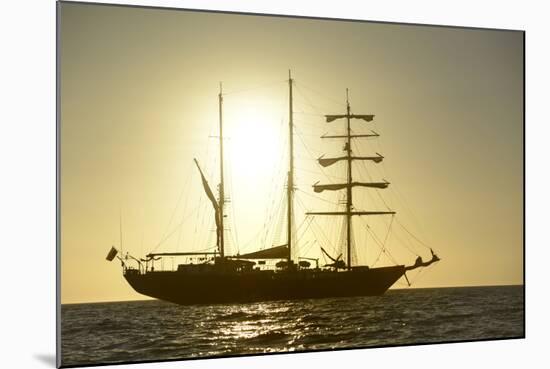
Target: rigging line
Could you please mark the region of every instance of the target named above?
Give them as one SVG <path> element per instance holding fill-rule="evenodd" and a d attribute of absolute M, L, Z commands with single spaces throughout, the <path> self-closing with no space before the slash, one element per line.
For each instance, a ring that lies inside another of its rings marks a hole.
<path fill-rule="evenodd" d="M 306 144 L 302 132 L 298 129 L 297 129 L 295 125 L 296 134 L 300 139 L 302 143 L 306 148 L 312 159 L 316 160 L 318 156 L 323 154 L 327 151 L 324 149 L 319 149 L 310 145 Z M 318 153 L 317 155 L 313 155 L 312 152 L 314 152 Z"/>
<path fill-rule="evenodd" d="M 306 95 L 302 89 L 298 86 L 297 85 L 297 90 L 299 94 L 299 96 L 303 98 L 304 101 L 302 103 L 311 108 L 316 112 L 320 114 L 324 115 L 322 111 L 325 110 L 325 111 L 332 110 L 339 110 L 340 108 L 335 109 L 333 108 L 326 108 L 312 103 L 311 101 Z"/>
<path fill-rule="evenodd" d="M 275 203 L 276 197 L 274 196 L 275 188 L 275 173 L 273 173 L 271 180 L 272 185 L 269 190 L 269 194 L 268 198 L 272 200 L 266 204 L 265 210 L 265 214 L 263 218 L 263 224 L 261 230 L 263 234 L 264 230 L 265 232 L 264 236 L 260 240 L 260 244 L 261 242 L 262 246 L 267 238 L 267 227 L 269 222 L 270 224 L 271 219 L 274 215 L 273 210 L 278 214 L 280 203 L 276 205 Z M 271 208 L 271 213 L 270 211 Z"/>
<path fill-rule="evenodd" d="M 299 85 L 308 90 L 316 94 L 325 99 L 330 101 L 335 104 L 345 108 L 346 106 L 346 104 L 345 104 L 341 101 L 331 97 L 329 97 L 323 93 L 321 93 L 310 87 L 306 85 L 302 82 L 300 80 Z M 298 86 L 298 82 L 296 85 Z"/>
<path fill-rule="evenodd" d="M 298 85 L 297 87 L 296 85 L 299 96 L 301 96 L 305 101 L 305 105 L 309 106 L 310 107 L 317 113 L 324 116 L 322 110 L 326 110 L 324 109 L 326 108 L 318 106 L 312 103 L 306 95 L 301 89 Z M 328 110 L 330 109 L 325 109 Z"/>
<path fill-rule="evenodd" d="M 391 190 L 396 196 L 398 200 L 399 201 L 404 204 L 404 207 L 411 217 L 413 222 L 415 223 L 415 225 L 425 238 L 426 238 L 426 234 L 423 229 L 422 225 L 419 219 L 413 211 L 405 197 L 406 196 L 403 196 L 398 187 L 394 185 Z"/>
<path fill-rule="evenodd" d="M 155 247 L 152 252 L 156 251 L 157 248 L 164 242 L 174 234 L 189 216 L 193 215 L 195 212 L 199 207 L 198 205 L 196 208 L 195 208 L 183 218 L 181 222 L 167 235 L 164 238 L 164 239 L 159 242 Z"/>
<path fill-rule="evenodd" d="M 326 238 L 326 237 L 322 231 L 322 229 L 315 221 L 311 224 L 315 226 L 313 227 L 311 229 L 315 237 L 315 238 L 320 245 L 323 244 L 324 247 L 329 249 L 333 252 L 335 248 L 331 242 L 327 239 L 323 240 L 322 237 L 319 237 L 319 234 L 324 237 Z M 317 231 L 316 229 L 316 228 L 317 226 Z M 320 233 L 317 232 L 322 232 Z"/>
<path fill-rule="evenodd" d="M 410 252 L 414 255 L 418 256 L 418 253 L 405 242 L 396 234 L 395 235 L 395 236 L 400 243 Z M 379 190 L 375 189 L 378 196 L 382 201 L 388 210 L 392 210 L 391 209 L 384 200 Z M 378 237 L 373 233 L 372 232 L 373 238 L 376 237 L 375 241 L 377 242 L 378 246 L 383 247 L 384 247 Z M 369 228 L 368 223 L 362 218 L 361 217 L 361 221 Z M 372 202 L 374 202 L 374 200 L 371 195 L 367 193 Z M 392 219 L 389 222 L 388 227 L 389 225 L 390 227 L 394 217 L 392 215 Z M 368 176 L 371 181 L 373 179 L 372 178 L 367 171 L 367 176 Z"/>
<path fill-rule="evenodd" d="M 368 224 L 366 224 L 366 228 L 369 233 L 372 237 L 376 244 L 382 249 L 383 253 L 387 255 L 394 264 L 398 265 L 397 261 L 395 259 L 387 249 L 385 249 L 383 245 L 379 239 L 374 232 L 373 232 Z"/>
<path fill-rule="evenodd" d="M 233 225 L 231 235 L 235 238 L 234 242 L 237 249 L 237 253 L 239 253 L 239 248 L 240 246 L 238 234 L 237 230 L 236 209 L 234 198 L 234 194 L 233 175 L 233 171 L 230 165 L 227 172 L 229 179 L 230 189 L 229 193 L 232 201 L 230 206 L 232 215 L 232 223 Z M 229 158 L 233 163 L 233 157 L 231 153 L 228 154 Z"/>
<path fill-rule="evenodd" d="M 414 283 L 416 283 L 427 275 L 429 274 L 427 273 L 437 267 L 438 263 L 436 263 L 420 269 L 416 276 L 415 276 L 411 282 L 411 286 Z M 419 274 L 422 272 L 425 272 L 421 275 Z"/>
<path fill-rule="evenodd" d="M 319 138 L 319 134 L 315 133 L 306 133 L 302 132 L 301 134 L 304 136 L 311 137 L 318 139 Z"/>
<path fill-rule="evenodd" d="M 284 201 L 284 197 L 275 196 L 279 185 L 280 184 L 277 179 L 281 178 L 283 169 L 282 166 L 278 166 L 278 171 L 273 171 L 271 179 L 271 186 L 269 189 L 269 197 L 267 197 L 271 199 L 271 204 L 267 203 L 265 209 L 264 222 L 262 232 L 265 230 L 265 236 L 260 240 L 263 246 L 267 240 L 268 234 L 268 223 L 270 224 L 273 217 L 278 215 L 281 207 L 281 202 Z M 284 160 L 286 150 L 288 143 L 286 137 L 283 140 L 283 150 L 280 152 L 279 161 L 281 164 Z M 279 134 L 282 130 L 284 121 L 282 118 L 279 125 Z M 276 207 L 275 202 L 278 198 L 280 202 Z M 273 209 L 275 210 L 273 213 Z"/>
<path fill-rule="evenodd" d="M 374 240 L 378 245 L 378 246 L 383 247 L 381 240 L 378 237 L 372 230 L 370 226 L 367 221 L 362 218 L 361 219 L 361 220 L 364 224 L 365 227 L 369 233 L 370 233 Z"/>
<path fill-rule="evenodd" d="M 381 193 L 379 189 L 374 189 L 377 195 L 380 199 L 386 208 L 386 209 L 390 211 L 392 209 L 385 200 Z M 360 172 L 364 172 L 366 174 L 370 181 L 372 181 L 372 177 L 369 172 L 366 168 L 366 164 L 364 163 L 360 163 L 359 167 L 358 167 Z M 373 200 L 372 198 L 371 196 L 371 200 Z M 352 145 L 354 145 L 353 142 Z"/>
<path fill-rule="evenodd" d="M 398 201 L 402 202 L 406 211 L 408 211 L 419 230 L 425 238 L 427 238 L 424 230 L 421 223 L 418 218 L 409 205 L 408 202 L 399 189 L 399 186 L 393 184 L 390 190 L 393 194 L 394 192 L 396 197 Z M 379 136 L 376 141 L 378 145 L 380 152 L 383 152 L 382 140 Z M 381 162 L 384 173 L 388 173 L 387 167 L 384 161 Z M 374 122 L 376 131 L 379 132 L 377 122 Z"/>
<path fill-rule="evenodd" d="M 270 230 L 272 230 L 272 223 L 275 217 L 277 216 L 277 217 L 286 210 L 286 202 L 284 198 L 285 197 L 281 197 L 278 205 L 276 208 L 275 212 L 273 212 L 264 224 L 264 229 L 265 233 L 263 239 L 262 237 L 261 243 L 264 248 L 269 238 L 272 238 L 274 236 L 273 231 L 270 234 Z"/>
<path fill-rule="evenodd" d="M 314 219 L 312 223 L 316 225 L 319 228 L 320 232 L 324 237 L 327 242 L 328 245 L 332 245 L 331 241 L 330 240 L 326 235 L 322 227 L 320 227 L 316 221 L 316 218 L 313 217 L 313 219 Z M 307 211 L 307 209 L 298 196 L 296 199 L 298 204 L 299 204 L 306 213 Z"/>
<path fill-rule="evenodd" d="M 312 222 L 312 220 L 310 220 L 314 218 L 307 219 L 309 218 L 305 218 L 303 223 L 307 222 L 307 224 L 305 228 L 303 230 L 301 234 L 301 235 L 298 236 L 297 241 L 299 242 L 304 237 Z"/>
<path fill-rule="evenodd" d="M 424 243 L 424 242 L 419 239 L 405 227 L 402 223 L 397 220 L 398 225 L 399 225 L 412 237 L 422 245 L 427 248 L 431 248 L 430 246 Z"/>
<path fill-rule="evenodd" d="M 311 218 L 305 217 L 302 222 L 296 233 L 298 234 L 301 230 L 301 235 L 299 235 L 299 239 L 302 239 L 305 235 L 310 226 L 312 221 Z M 302 229 L 301 227 L 303 227 L 303 224 L 306 224 L 305 228 Z"/>
<path fill-rule="evenodd" d="M 372 191 L 363 191 L 360 196 L 364 199 L 368 198 L 371 204 L 372 203 L 376 203 L 375 198 L 372 193 Z M 385 201 L 380 192 L 381 191 L 377 189 L 373 189 L 384 205 L 386 209 L 386 210 L 391 211 L 392 208 L 388 206 L 388 205 Z M 368 177 L 369 181 L 373 181 L 373 180 L 372 176 L 368 173 L 368 171 L 363 168 L 362 165 L 358 166 L 358 167 L 360 174 L 365 174 L 367 178 Z"/>
<path fill-rule="evenodd" d="M 226 92 L 224 90 L 223 96 L 234 95 L 243 93 L 272 87 L 277 84 L 288 83 L 287 79 L 283 81 L 280 80 L 276 80 L 251 87 L 243 89 Z"/>
<path fill-rule="evenodd" d="M 178 208 L 186 188 L 187 183 L 189 180 L 191 176 L 187 176 L 186 181 L 180 192 L 178 199 L 174 208 L 172 212 L 167 226 L 161 238 L 162 239 L 172 224 L 173 219 Z"/>
<path fill-rule="evenodd" d="M 425 275 L 427 274 L 425 273 L 423 273 L 426 268 L 420 268 L 412 278 L 410 278 L 410 282 L 409 282 L 411 286 L 414 284 Z"/>
<path fill-rule="evenodd" d="M 182 208 L 182 213 L 184 216 L 187 212 L 189 204 L 191 180 L 192 175 L 189 175 L 188 178 L 185 189 L 186 189 L 186 194 Z M 180 234 L 178 238 L 177 250 L 178 249 L 179 250 L 180 241 L 181 239 L 181 235 L 183 232 L 183 227 L 184 226 L 180 227 Z"/>
<path fill-rule="evenodd" d="M 419 252 L 417 251 L 409 239 L 405 237 L 405 241 L 400 237 L 398 233 L 394 233 L 394 236 L 400 245 L 404 247 L 405 249 L 411 253 L 416 256 L 420 256 Z"/>
<path fill-rule="evenodd" d="M 301 254 L 306 256 L 313 247 L 316 243 L 316 241 L 314 240 L 309 240 L 305 242 L 304 242 L 303 246 L 304 246 L 302 251 Z"/>
<path fill-rule="evenodd" d="M 302 100 L 298 99 L 300 104 L 304 105 L 301 107 L 308 107 L 315 111 L 318 114 L 322 115 L 322 110 L 326 109 L 325 108 L 314 104 L 307 98 L 299 88 L 297 88 L 297 92 L 299 93 L 297 97 L 300 97 L 304 99 Z"/>
<path fill-rule="evenodd" d="M 394 233 L 395 238 L 410 252 L 414 255 L 419 256 L 418 252 L 415 251 L 413 246 L 411 244 L 407 244 L 411 242 L 407 239 L 405 240 L 408 242 L 403 241 L 403 239 L 396 233 Z M 376 190 L 379 196 L 382 200 L 383 202 L 383 199 L 379 193 L 378 190 Z M 387 224 L 389 227 L 389 225 L 393 220 L 392 218 Z M 382 220 L 383 223 L 387 222 L 384 220 Z M 396 217 L 396 222 L 398 222 L 397 218 Z M 388 208 L 389 211 L 392 208 Z M 364 220 L 365 219 L 361 220 L 364 221 Z"/>
<path fill-rule="evenodd" d="M 378 137 L 376 137 L 376 143 L 379 152 L 384 152 L 382 147 L 381 142 L 380 136 Z M 388 172 L 386 166 L 384 162 L 382 162 L 382 169 L 384 173 L 384 176 L 389 177 Z M 378 128 L 378 126 L 376 121 L 375 119 L 374 124 L 376 132 L 380 132 Z"/>
<path fill-rule="evenodd" d="M 303 255 L 303 256 L 299 256 L 298 255 L 298 259 L 303 258 L 304 256 L 305 255 L 307 255 L 306 248 L 307 248 L 308 252 L 311 246 L 311 239 L 300 244 L 300 249 L 301 247 L 300 254 L 301 255 Z"/>
<path fill-rule="evenodd" d="M 324 115 L 316 113 L 307 112 L 303 111 L 293 111 L 294 114 L 301 114 L 315 116 L 320 117 L 324 117 Z"/>
<path fill-rule="evenodd" d="M 401 245 L 415 256 L 419 256 L 419 254 L 416 250 L 414 246 L 409 239 L 405 237 L 405 241 L 398 235 L 400 234 L 393 232 L 394 236 Z M 398 224 L 400 222 L 396 216 L 395 220 Z M 362 219 L 365 225 L 368 225 L 364 219 Z M 389 221 L 393 221 L 393 218 L 392 220 Z"/>
<path fill-rule="evenodd" d="M 395 236 L 400 243 L 410 252 L 414 255 L 418 256 L 419 254 L 415 249 L 413 245 L 408 243 L 410 243 L 410 241 L 409 240 L 405 238 L 406 242 L 397 235 L 399 234 L 395 234 Z M 389 210 L 391 210 L 384 201 L 380 194 L 379 194 L 377 189 L 377 193 L 388 209 Z M 396 221 L 402 228 L 403 226 L 402 225 L 396 217 Z M 393 222 L 393 216 L 392 218 L 391 222 L 392 220 Z"/>
<path fill-rule="evenodd" d="M 294 168 L 300 170 L 300 171 L 304 171 L 309 173 L 318 175 L 320 176 L 324 174 L 324 173 L 311 170 L 300 167 L 295 166 Z M 330 177 L 339 180 L 341 180 L 345 181 L 346 179 L 346 178 L 338 176 L 331 175 L 327 175 L 327 177 Z"/>
<path fill-rule="evenodd" d="M 194 231 L 194 238 L 198 240 L 197 244 L 202 244 L 202 240 L 204 237 L 204 219 L 206 211 L 208 205 L 205 201 L 204 193 L 201 191 L 198 196 L 199 204 L 199 210 L 195 224 Z M 208 174 L 209 160 L 213 160 L 211 152 L 212 146 L 211 140 L 207 140 L 207 144 L 204 145 L 202 158 L 205 158 L 204 163 L 207 166 L 204 168 L 207 179 L 209 177 Z M 213 122 L 210 122 L 209 133 L 208 137 L 214 136 L 217 132 Z"/>
<path fill-rule="evenodd" d="M 176 246 L 176 251 L 179 252 L 180 248 L 181 241 L 183 229 L 183 227 L 179 227 L 178 238 Z"/>
<path fill-rule="evenodd" d="M 309 241 L 308 241 L 304 244 L 308 247 L 305 247 L 303 252 L 302 253 L 303 255 L 307 255 L 312 248 L 316 243 L 316 242 L 314 239 L 313 242 Z"/>
<path fill-rule="evenodd" d="M 311 159 L 314 159 L 314 157 L 311 152 L 311 151 L 308 146 L 303 139 L 303 138 L 298 131 L 299 131 L 295 125 L 294 127 L 297 132 L 297 135 L 305 148 Z M 324 170 L 320 167 L 321 171 L 325 176 L 330 183 L 334 183 L 333 182 L 328 176 Z"/>
<path fill-rule="evenodd" d="M 322 120 L 316 119 L 312 120 L 312 118 L 307 117 L 303 117 L 299 116 L 301 117 L 295 117 L 294 120 L 295 121 L 300 123 L 309 125 L 321 130 L 327 130 L 327 126 L 325 122 Z M 324 120 L 324 117 L 319 114 L 313 114 L 307 113 L 310 115 L 318 116 L 323 118 Z"/>
<path fill-rule="evenodd" d="M 298 189 L 298 191 L 310 197 L 327 203 L 335 205 L 339 205 L 339 203 L 327 200 L 309 193 L 305 191 Z"/>
<path fill-rule="evenodd" d="M 295 231 L 296 231 L 297 235 L 298 234 L 301 228 L 306 222 L 307 221 L 308 221 L 307 217 L 304 217 L 298 226 Z"/>
<path fill-rule="evenodd" d="M 388 228 L 386 235 L 383 242 L 383 246 L 385 249 L 387 242 L 387 241 L 391 232 L 392 224 L 393 226 L 393 221 L 395 217 L 395 215 L 392 215 L 389 227 Z M 379 260 L 382 254 L 383 250 L 381 250 L 376 260 L 373 265 L 377 265 L 376 264 Z"/>
<path fill-rule="evenodd" d="M 278 243 L 281 241 L 281 234 L 283 230 L 285 223 L 285 219 L 286 211 L 281 211 L 280 211 L 276 220 L 275 227 L 271 234 L 271 238 L 270 236 L 271 241 L 271 245 L 275 245 L 273 244 Z M 286 206 L 285 209 L 286 210 Z"/>
<path fill-rule="evenodd" d="M 243 244 L 243 251 L 246 250 L 246 249 L 252 242 L 253 241 L 262 233 L 264 229 L 262 228 L 258 231 Z"/>
<path fill-rule="evenodd" d="M 211 228 L 215 228 L 214 221 L 213 221 L 209 223 L 212 225 L 209 228 L 211 229 L 210 232 L 207 232 L 207 236 L 208 235 L 204 241 L 205 241 L 205 245 L 209 245 L 214 243 L 212 241 L 214 237 L 215 231 Z"/>

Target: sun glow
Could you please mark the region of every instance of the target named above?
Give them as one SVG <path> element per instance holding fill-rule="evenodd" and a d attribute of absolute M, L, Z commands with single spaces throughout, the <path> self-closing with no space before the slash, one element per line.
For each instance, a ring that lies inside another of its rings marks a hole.
<path fill-rule="evenodd" d="M 279 119 L 267 109 L 248 107 L 235 112 L 227 124 L 230 167 L 235 180 L 240 182 L 243 180 L 257 182 L 268 180 L 276 174 L 284 163 L 287 156 L 284 150 L 283 119 Z"/>

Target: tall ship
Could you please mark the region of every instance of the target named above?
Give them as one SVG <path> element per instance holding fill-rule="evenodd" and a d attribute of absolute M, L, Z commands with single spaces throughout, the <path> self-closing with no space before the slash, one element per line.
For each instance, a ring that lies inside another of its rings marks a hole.
<path fill-rule="evenodd" d="M 368 123 L 373 121 L 375 115 L 352 113 L 346 89 L 346 110 L 337 114 L 323 115 L 327 123 L 345 123 L 345 135 L 323 135 L 321 139 L 335 139 L 343 141 L 343 155 L 326 158 L 322 156 L 316 160 L 321 167 L 345 165 L 347 180 L 341 183 L 313 184 L 314 193 L 320 194 L 326 191 L 343 191 L 342 211 L 308 211 L 305 216 L 343 217 L 345 251 L 336 257 L 320 246 L 320 251 L 325 259 L 326 263 L 320 266 L 318 258 L 295 255 L 296 241 L 293 225 L 295 214 L 293 205 L 295 188 L 294 141 L 293 80 L 289 70 L 288 85 L 288 168 L 286 182 L 286 243 L 243 254 L 227 254 L 224 223 L 226 202 L 224 175 L 224 146 L 223 95 L 221 87 L 218 96 L 219 124 L 219 183 L 216 196 L 196 158 L 194 162 L 199 173 L 204 191 L 212 207 L 211 211 L 216 229 L 216 247 L 213 251 L 165 252 L 150 252 L 143 258 L 135 257 L 113 246 L 106 257 L 107 261 L 120 260 L 124 277 L 133 289 L 143 295 L 182 305 L 222 303 L 238 303 L 259 301 L 382 295 L 403 276 L 408 281 L 406 272 L 427 267 L 441 259 L 431 250 L 431 259 L 424 261 L 419 254 L 414 263 L 377 267 L 365 265 L 353 265 L 352 248 L 367 246 L 353 243 L 353 219 L 357 217 L 394 216 L 396 211 L 358 210 L 353 201 L 354 189 L 363 191 L 385 189 L 391 184 L 385 180 L 365 182 L 358 178 L 354 172 L 354 161 L 379 163 L 385 158 L 380 154 L 366 156 L 356 155 L 352 149 L 352 141 L 367 138 L 375 138 L 379 136 L 376 132 L 356 133 L 351 130 L 351 121 L 358 120 Z M 155 269 L 155 264 L 167 257 L 196 257 L 200 262 L 179 264 L 171 270 Z"/>

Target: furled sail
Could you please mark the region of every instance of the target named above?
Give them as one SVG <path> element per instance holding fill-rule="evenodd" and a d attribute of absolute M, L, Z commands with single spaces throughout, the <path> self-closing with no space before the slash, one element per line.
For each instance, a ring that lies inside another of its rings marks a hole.
<path fill-rule="evenodd" d="M 288 257 L 288 249 L 287 245 L 282 245 L 280 246 L 276 246 L 274 247 L 245 254 L 232 256 L 235 258 L 242 259 L 283 259 Z"/>
<path fill-rule="evenodd" d="M 355 211 L 351 212 L 339 211 L 335 211 L 333 212 L 307 212 L 304 214 L 309 215 L 347 215 L 352 216 L 359 215 L 363 216 L 364 215 L 386 215 L 388 214 L 392 215 L 397 213 L 393 211 Z"/>
<path fill-rule="evenodd" d="M 318 158 L 318 161 L 321 166 L 326 167 L 331 165 L 341 160 L 345 160 L 346 158 L 347 157 L 329 158 L 325 158 L 322 157 Z"/>
<path fill-rule="evenodd" d="M 339 115 L 325 115 L 326 120 L 327 124 L 338 119 L 345 118 L 349 117 L 351 119 L 361 119 L 367 122 L 373 121 L 374 115 L 365 115 L 345 114 L 341 114 Z"/>
<path fill-rule="evenodd" d="M 319 193 L 327 190 L 331 191 L 335 191 L 347 188 L 348 186 L 353 187 L 363 187 L 376 188 L 383 189 L 388 187 L 389 182 L 385 181 L 383 182 L 368 182 L 370 183 L 362 182 L 353 182 L 349 184 L 345 183 L 341 184 L 317 184 L 313 185 L 315 192 Z"/>
<path fill-rule="evenodd" d="M 371 130 L 372 133 L 368 134 L 350 134 L 349 136 L 347 135 L 332 135 L 322 134 L 324 135 L 320 137 L 322 138 L 349 138 L 347 137 L 354 138 L 359 138 L 361 137 L 366 138 L 375 137 L 379 137 L 380 135 L 374 131 Z"/>
<path fill-rule="evenodd" d="M 324 158 L 322 157 L 318 158 L 318 161 L 321 166 L 326 167 L 331 165 L 339 161 L 349 159 L 345 156 L 341 157 L 333 158 Z M 351 157 L 350 160 L 368 160 L 372 161 L 376 163 L 380 163 L 383 159 L 384 157 L 378 153 L 377 154 L 376 152 L 377 156 L 359 157 Z"/>
<path fill-rule="evenodd" d="M 220 211 L 218 203 L 199 165 L 197 160 L 194 159 L 196 165 L 200 173 L 203 186 L 206 194 L 213 206 L 215 213 L 215 218 L 217 237 L 217 241 L 221 237 L 219 237 L 222 231 L 221 226 L 220 215 Z"/>

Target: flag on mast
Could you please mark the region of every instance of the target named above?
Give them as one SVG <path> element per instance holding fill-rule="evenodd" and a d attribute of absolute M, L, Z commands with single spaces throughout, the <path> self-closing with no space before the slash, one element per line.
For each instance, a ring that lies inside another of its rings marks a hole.
<path fill-rule="evenodd" d="M 118 252 L 118 250 L 114 247 L 112 247 L 108 254 L 106 258 L 106 260 L 111 261 L 114 259 Z"/>

